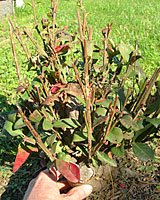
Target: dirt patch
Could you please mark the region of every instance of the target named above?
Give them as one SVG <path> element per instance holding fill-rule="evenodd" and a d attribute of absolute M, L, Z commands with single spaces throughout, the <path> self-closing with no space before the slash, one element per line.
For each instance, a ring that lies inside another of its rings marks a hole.
<path fill-rule="evenodd" d="M 104 190 L 98 193 L 95 193 L 90 196 L 87 200 L 139 200 L 159 200 L 160 198 L 160 158 L 158 155 L 156 158 L 153 162 L 149 161 L 145 163 L 138 160 L 131 151 L 122 159 L 117 159 L 118 163 L 118 174 L 117 178 L 112 180 L 104 189 Z"/>

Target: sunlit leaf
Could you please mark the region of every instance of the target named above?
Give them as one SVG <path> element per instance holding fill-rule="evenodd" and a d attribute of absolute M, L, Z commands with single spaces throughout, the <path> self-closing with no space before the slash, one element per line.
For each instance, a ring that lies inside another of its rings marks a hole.
<path fill-rule="evenodd" d="M 24 122 L 22 118 L 19 118 L 14 125 L 14 129 L 19 129 L 25 127 L 26 125 Z"/>
<path fill-rule="evenodd" d="M 22 131 L 18 129 L 19 130 L 13 130 L 13 123 L 9 121 L 6 121 L 4 125 L 3 130 L 6 130 L 10 135 L 14 136 L 23 135 L 23 132 Z"/>
<path fill-rule="evenodd" d="M 13 122 L 13 124 L 16 120 L 17 112 L 16 111 L 12 111 L 12 112 L 8 114 L 8 121 Z"/>
<path fill-rule="evenodd" d="M 122 42 L 119 44 L 119 50 L 125 62 L 127 62 L 129 60 L 129 56 L 132 51 L 133 51 L 133 48 L 127 44 L 126 44 Z"/>
<path fill-rule="evenodd" d="M 100 116 L 106 116 L 107 110 L 106 108 L 98 107 L 95 112 L 97 114 Z"/>
<path fill-rule="evenodd" d="M 56 139 L 57 135 L 58 134 L 54 133 L 53 134 L 49 136 L 46 140 L 46 141 L 48 145 L 48 146 L 52 147 L 52 146 Z"/>
<path fill-rule="evenodd" d="M 47 119 L 45 119 L 44 118 L 43 123 L 42 125 L 44 130 L 49 130 L 54 127 L 53 126 L 52 122 Z"/>
<path fill-rule="evenodd" d="M 57 154 L 57 158 L 64 161 L 68 162 L 71 161 L 71 157 L 68 153 L 62 152 L 61 152 Z"/>
<path fill-rule="evenodd" d="M 53 153 L 58 153 L 62 152 L 63 146 L 62 142 L 61 141 L 57 141 L 59 142 L 56 142 L 52 145 L 51 150 Z"/>
<path fill-rule="evenodd" d="M 40 122 L 43 117 L 39 111 L 37 110 L 34 111 L 34 112 L 30 114 L 29 119 L 30 120 L 33 122 Z"/>
<path fill-rule="evenodd" d="M 117 167 L 117 165 L 116 161 L 111 159 L 106 153 L 97 151 L 97 155 L 96 153 L 98 159 L 102 162 L 106 163 L 114 167 Z"/>
<path fill-rule="evenodd" d="M 114 127 L 109 134 L 108 133 L 107 140 L 108 140 L 112 143 L 114 144 L 118 144 L 121 143 L 122 139 L 123 141 L 123 134 L 121 129 L 117 127 Z"/>
<path fill-rule="evenodd" d="M 81 125 L 79 123 L 77 120 L 69 118 L 65 118 L 65 119 L 58 120 L 54 122 L 53 127 L 62 128 L 76 128 Z"/>

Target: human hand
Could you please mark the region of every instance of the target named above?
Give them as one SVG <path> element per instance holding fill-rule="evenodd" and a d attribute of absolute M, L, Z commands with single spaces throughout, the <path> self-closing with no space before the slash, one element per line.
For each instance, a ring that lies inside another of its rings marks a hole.
<path fill-rule="evenodd" d="M 26 192 L 23 200 L 81 200 L 89 196 L 92 191 L 92 186 L 88 185 L 81 185 L 73 188 L 66 194 L 60 194 L 60 190 L 61 191 L 70 187 L 68 183 L 69 182 L 57 182 L 57 181 L 61 176 L 61 174 L 57 171 L 56 173 L 57 177 L 52 173 L 47 170 L 45 170 L 39 174 L 37 178 L 31 181 Z"/>

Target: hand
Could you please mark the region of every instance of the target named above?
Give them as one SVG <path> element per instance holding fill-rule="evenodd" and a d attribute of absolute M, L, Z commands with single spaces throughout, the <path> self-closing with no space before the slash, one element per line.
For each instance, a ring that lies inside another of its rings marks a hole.
<path fill-rule="evenodd" d="M 56 176 L 52 173 L 47 170 L 46 170 L 42 172 L 41 172 L 36 179 L 33 179 L 30 183 L 26 192 L 23 200 L 81 200 L 89 196 L 92 191 L 92 186 L 88 185 L 83 185 L 72 188 L 67 194 L 60 194 L 60 190 L 61 191 L 70 187 L 68 183 L 69 182 L 57 182 L 61 175 L 57 170 L 56 174 L 57 172 Z"/>

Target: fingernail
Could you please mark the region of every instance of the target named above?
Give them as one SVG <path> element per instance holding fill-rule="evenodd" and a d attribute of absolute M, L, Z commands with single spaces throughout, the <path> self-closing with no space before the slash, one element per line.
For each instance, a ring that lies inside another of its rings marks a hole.
<path fill-rule="evenodd" d="M 91 185 L 82 185 L 81 188 L 82 189 L 84 190 L 87 195 L 88 195 L 92 192 L 93 188 Z"/>

